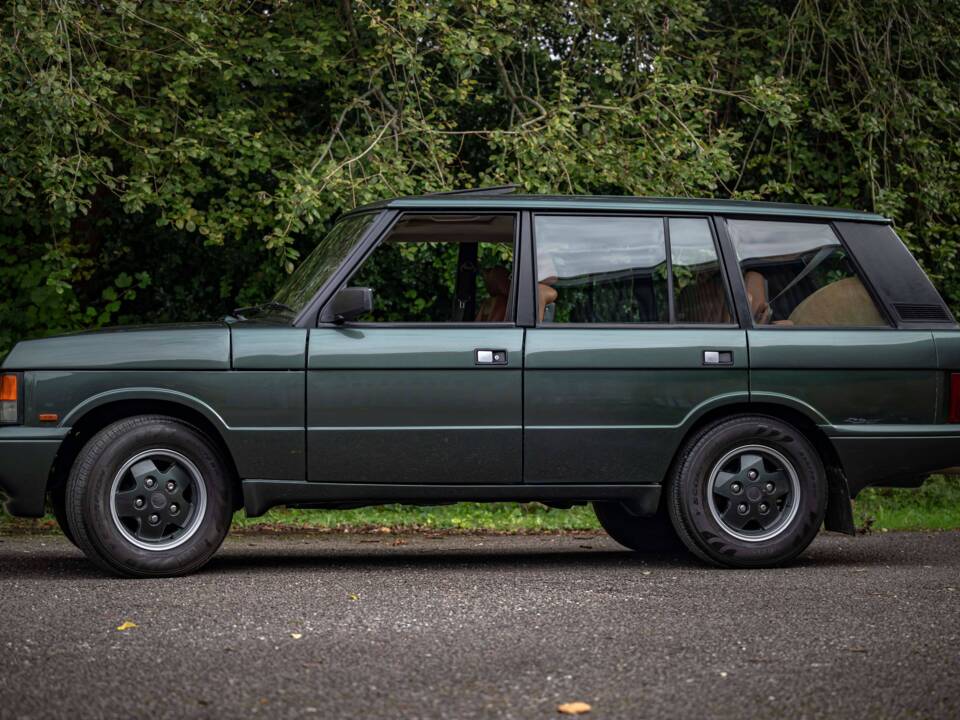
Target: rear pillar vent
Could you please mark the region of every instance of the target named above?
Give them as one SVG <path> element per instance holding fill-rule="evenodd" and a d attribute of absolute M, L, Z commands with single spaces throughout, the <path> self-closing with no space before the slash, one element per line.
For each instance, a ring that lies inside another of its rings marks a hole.
<path fill-rule="evenodd" d="M 946 308 L 940 305 L 930 304 L 908 303 L 894 303 L 894 306 L 900 319 L 906 322 L 943 322 L 948 323 L 952 322 L 952 318 Z"/>

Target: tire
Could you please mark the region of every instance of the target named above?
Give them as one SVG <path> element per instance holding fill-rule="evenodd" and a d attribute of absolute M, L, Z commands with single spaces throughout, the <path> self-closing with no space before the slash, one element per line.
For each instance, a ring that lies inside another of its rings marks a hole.
<path fill-rule="evenodd" d="M 64 536 L 75 546 L 77 546 L 77 542 L 69 526 L 67 516 L 65 494 L 66 496 L 66 486 L 65 484 L 51 491 L 50 496 L 50 503 L 57 523 Z"/>
<path fill-rule="evenodd" d="M 598 521 L 611 538 L 628 549 L 639 552 L 656 553 L 667 553 L 687 550 L 675 532 L 665 508 L 650 517 L 639 517 L 629 512 L 620 502 L 594 502 L 593 507 Z"/>
<path fill-rule="evenodd" d="M 773 417 L 743 414 L 709 425 L 688 441 L 682 449 L 668 481 L 668 507 L 671 520 L 680 538 L 692 553 L 708 563 L 735 568 L 773 567 L 789 563 L 809 546 L 823 522 L 827 503 L 827 481 L 823 464 L 815 448 L 795 427 Z"/>
<path fill-rule="evenodd" d="M 117 421 L 94 436 L 82 450 L 70 473 L 66 495 L 67 522 L 80 548 L 98 567 L 117 575 L 129 577 L 168 577 L 188 574 L 201 568 L 213 555 L 224 541 L 232 516 L 231 484 L 221 455 L 199 430 L 167 416 L 143 415 Z"/>

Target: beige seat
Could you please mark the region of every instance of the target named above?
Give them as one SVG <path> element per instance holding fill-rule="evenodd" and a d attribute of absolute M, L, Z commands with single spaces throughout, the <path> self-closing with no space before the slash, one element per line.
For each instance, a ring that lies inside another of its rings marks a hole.
<path fill-rule="evenodd" d="M 844 326 L 848 327 L 881 326 L 887 325 L 861 281 L 856 277 L 849 277 L 834 282 L 819 289 L 807 297 L 794 309 L 789 318 L 795 326 Z"/>
<path fill-rule="evenodd" d="M 768 287 L 766 279 L 762 274 L 756 271 L 747 271 L 743 277 L 748 300 L 753 319 L 756 324 L 769 324 L 771 313 L 768 302 Z"/>
<path fill-rule="evenodd" d="M 481 305 L 476 317 L 477 322 L 505 322 L 510 288 L 510 275 L 508 269 L 502 266 L 496 266 L 482 271 L 485 286 L 489 296 Z"/>
<path fill-rule="evenodd" d="M 678 322 L 715 323 L 722 324 L 731 322 L 731 317 L 728 310 L 725 287 L 719 274 L 715 273 L 710 275 L 702 274 L 678 293 L 676 307 Z"/>

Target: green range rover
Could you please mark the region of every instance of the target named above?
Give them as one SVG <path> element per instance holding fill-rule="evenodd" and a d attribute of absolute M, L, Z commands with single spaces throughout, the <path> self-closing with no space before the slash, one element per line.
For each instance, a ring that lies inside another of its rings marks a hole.
<path fill-rule="evenodd" d="M 592 502 L 602 526 L 621 544 L 635 551 L 681 543 L 704 561 L 737 568 L 785 564 L 804 550 L 821 528 L 853 533 L 850 499 L 867 485 L 918 485 L 931 472 L 960 465 L 960 360 L 960 331 L 940 296 L 883 216 L 820 207 L 708 200 L 524 196 L 495 188 L 385 201 L 345 214 L 271 301 L 208 324 L 120 328 L 19 343 L 3 362 L 0 397 L 0 489 L 13 516 L 41 516 L 48 498 L 64 532 L 97 566 L 127 576 L 177 575 L 197 570 L 218 550 L 237 508 L 257 517 L 273 506 L 343 508 L 385 503 L 436 504 L 460 501 L 538 501 L 557 508 Z"/>

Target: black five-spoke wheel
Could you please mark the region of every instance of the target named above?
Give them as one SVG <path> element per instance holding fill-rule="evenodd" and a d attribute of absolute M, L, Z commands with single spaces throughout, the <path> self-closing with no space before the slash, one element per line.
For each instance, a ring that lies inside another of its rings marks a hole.
<path fill-rule="evenodd" d="M 167 449 L 157 449 L 139 453 L 125 462 L 113 480 L 111 511 L 118 530 L 134 545 L 145 550 L 168 550 L 184 543 L 196 532 L 204 515 L 207 497 L 202 477 L 195 464 L 179 452 Z"/>
<path fill-rule="evenodd" d="M 759 542 L 771 539 L 788 527 L 797 512 L 800 489 L 797 473 L 792 463 L 781 453 L 769 447 L 758 445 L 747 445 L 727 452 L 715 465 L 708 481 L 707 501 L 714 518 L 731 536 L 749 542 Z"/>
<path fill-rule="evenodd" d="M 81 452 L 68 480 L 66 496 L 67 521 L 80 547 L 90 559 L 108 571 L 126 576 L 149 577 L 180 575 L 197 570 L 216 552 L 228 531 L 233 511 L 232 485 L 222 456 L 216 445 L 197 428 L 173 418 L 155 415 L 142 415 L 119 420 L 93 436 Z"/>
<path fill-rule="evenodd" d="M 824 467 L 816 448 L 797 428 L 777 418 L 759 415 L 742 415 L 718 421 L 705 427 L 688 440 L 681 451 L 668 483 L 668 507 L 672 523 L 682 541 L 697 556 L 713 563 L 736 567 L 756 567 L 773 566 L 789 562 L 805 549 L 817 534 L 826 510 L 827 482 Z"/>

